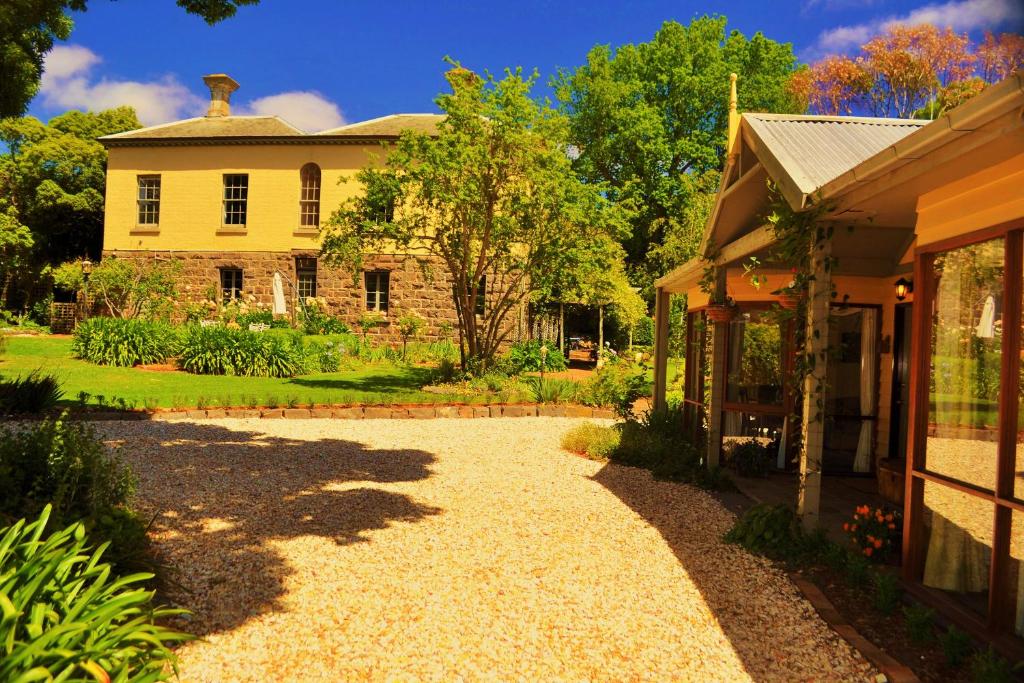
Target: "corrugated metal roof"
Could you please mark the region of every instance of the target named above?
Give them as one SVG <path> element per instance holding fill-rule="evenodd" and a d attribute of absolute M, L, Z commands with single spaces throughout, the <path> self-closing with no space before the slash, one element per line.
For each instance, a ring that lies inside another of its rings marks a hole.
<path fill-rule="evenodd" d="M 744 114 L 743 119 L 747 121 L 757 136 L 776 158 L 804 194 L 810 195 L 825 184 L 930 122 L 925 120 L 766 114 Z"/>

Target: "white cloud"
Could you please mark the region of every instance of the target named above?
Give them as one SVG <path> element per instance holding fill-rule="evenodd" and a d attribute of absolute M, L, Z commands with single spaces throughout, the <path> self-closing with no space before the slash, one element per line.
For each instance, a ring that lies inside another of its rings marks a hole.
<path fill-rule="evenodd" d="M 891 16 L 855 25 L 838 27 L 824 31 L 818 37 L 814 45 L 803 56 L 810 59 L 829 53 L 844 52 L 858 47 L 871 37 L 895 25 L 909 25 L 930 23 L 942 28 L 950 27 L 959 33 L 985 29 L 990 29 L 1024 20 L 1024 6 L 1017 0 L 950 0 L 949 2 L 925 5 L 901 16 Z"/>
<path fill-rule="evenodd" d="M 44 106 L 50 108 L 69 109 L 73 108 L 95 111 L 123 105 L 134 107 L 141 122 L 147 126 L 196 115 L 202 111 L 204 101 L 179 82 L 172 74 L 158 80 L 145 82 L 102 78 L 97 80 L 91 76 L 92 68 L 103 60 L 86 47 L 77 45 L 57 45 L 47 56 L 40 91 Z"/>
<path fill-rule="evenodd" d="M 344 125 L 345 120 L 339 106 L 314 91 L 291 91 L 259 98 L 237 107 L 233 107 L 233 113 L 248 113 L 260 115 L 276 115 L 302 130 L 311 132 L 324 130 Z"/>

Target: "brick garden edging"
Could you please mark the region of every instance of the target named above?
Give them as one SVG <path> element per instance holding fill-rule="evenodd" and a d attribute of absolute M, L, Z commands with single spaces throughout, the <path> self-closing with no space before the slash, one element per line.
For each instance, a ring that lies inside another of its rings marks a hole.
<path fill-rule="evenodd" d="M 820 589 L 805 578 L 797 574 L 790 574 L 790 578 L 802 594 L 812 605 L 824 621 L 837 633 L 885 675 L 889 683 L 920 683 L 920 679 L 911 669 L 883 651 L 860 633 L 844 619 Z"/>
<path fill-rule="evenodd" d="M 162 421 L 180 419 L 259 418 L 266 419 L 413 419 L 523 417 L 563 417 L 605 419 L 615 419 L 616 415 L 613 410 L 576 405 L 538 404 L 504 404 L 482 405 L 420 404 L 404 405 L 365 405 L 325 406 L 309 408 L 223 408 L 141 411 L 72 412 L 73 416 L 79 419 L 98 420 L 119 420 L 146 419 Z"/>

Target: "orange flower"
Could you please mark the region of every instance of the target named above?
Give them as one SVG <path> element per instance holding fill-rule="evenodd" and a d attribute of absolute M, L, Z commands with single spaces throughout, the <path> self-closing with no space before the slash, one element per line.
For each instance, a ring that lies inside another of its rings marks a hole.
<path fill-rule="evenodd" d="M 894 520 L 894 516 L 891 512 L 889 514 L 885 516 L 885 520 L 888 522 L 893 522 Z"/>
<path fill-rule="evenodd" d="M 873 549 L 871 547 L 867 547 L 863 549 L 863 554 L 866 556 L 870 557 L 873 553 Z"/>
<path fill-rule="evenodd" d="M 849 531 L 849 523 L 843 523 L 843 530 L 845 531 Z"/>
<path fill-rule="evenodd" d="M 895 523 L 890 522 L 888 525 L 888 528 L 892 530 L 895 530 L 896 526 Z"/>
<path fill-rule="evenodd" d="M 869 543 L 873 543 L 875 539 L 874 538 L 872 535 L 868 534 L 866 537 L 866 538 Z"/>
<path fill-rule="evenodd" d="M 882 548 L 883 543 L 881 539 L 875 539 L 873 543 L 875 548 L 878 549 Z"/>

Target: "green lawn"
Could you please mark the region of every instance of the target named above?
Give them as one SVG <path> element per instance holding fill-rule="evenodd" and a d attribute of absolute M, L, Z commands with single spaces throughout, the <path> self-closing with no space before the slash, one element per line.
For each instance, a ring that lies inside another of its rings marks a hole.
<path fill-rule="evenodd" d="M 195 375 L 182 372 L 158 372 L 129 368 L 99 366 L 71 357 L 71 339 L 44 336 L 8 337 L 6 353 L 0 359 L 0 376 L 7 377 L 26 373 L 38 369 L 55 375 L 62 383 L 65 404 L 78 404 L 80 391 L 89 394 L 89 404 L 105 403 L 116 407 L 120 398 L 132 407 L 186 408 L 191 407 L 304 406 L 315 404 L 473 402 L 498 401 L 510 397 L 428 393 L 420 389 L 429 379 L 429 368 L 389 364 L 373 364 L 355 370 L 305 375 L 292 378 L 265 378 Z"/>

